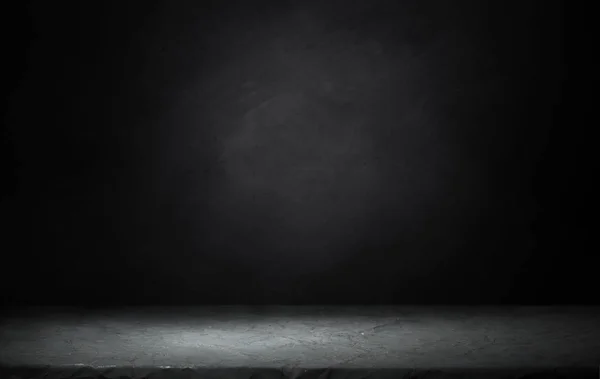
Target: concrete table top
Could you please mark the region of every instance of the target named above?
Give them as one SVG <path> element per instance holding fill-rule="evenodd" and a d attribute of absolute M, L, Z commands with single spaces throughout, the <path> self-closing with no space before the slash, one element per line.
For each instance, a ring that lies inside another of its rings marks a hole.
<path fill-rule="evenodd" d="M 600 364 L 600 309 L 586 308 L 546 308 L 516 307 L 511 308 L 387 307 L 271 307 L 257 308 L 237 307 L 189 308 L 163 308 L 127 309 L 82 312 L 70 309 L 32 309 L 3 319 L 0 328 L 0 366 L 96 367 L 172 367 L 176 368 L 245 367 L 278 368 L 284 367 L 387 368 L 470 368 L 503 369 L 518 367 L 552 368 L 561 367 L 592 367 Z"/>

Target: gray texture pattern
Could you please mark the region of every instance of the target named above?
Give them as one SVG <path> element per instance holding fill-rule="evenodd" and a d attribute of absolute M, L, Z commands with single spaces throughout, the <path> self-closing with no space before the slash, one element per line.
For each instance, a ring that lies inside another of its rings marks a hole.
<path fill-rule="evenodd" d="M 600 363 L 600 310 L 577 308 L 521 308 L 499 309 L 463 308 L 380 308 L 276 307 L 261 308 L 221 307 L 220 308 L 130 309 L 83 314 L 65 310 L 31 312 L 26 316 L 6 318 L 0 327 L 0 366 L 39 366 L 66 367 L 85 366 L 99 368 L 120 367 L 226 368 L 245 367 L 274 368 L 289 367 L 312 368 L 437 368 L 505 369 L 516 367 L 554 368 L 561 367 L 594 367 Z"/>

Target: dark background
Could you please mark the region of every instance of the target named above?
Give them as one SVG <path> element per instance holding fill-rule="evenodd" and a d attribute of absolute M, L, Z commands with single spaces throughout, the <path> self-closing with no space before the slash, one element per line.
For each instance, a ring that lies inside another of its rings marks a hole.
<path fill-rule="evenodd" d="M 571 46 L 573 37 L 567 25 L 575 16 L 558 1 L 496 2 L 466 1 L 226 1 L 205 2 L 84 2 L 76 4 L 37 2 L 14 3 L 6 12 L 4 54 L 6 89 L 2 151 L 5 170 L 2 197 L 2 297 L 11 304 L 93 305 L 98 304 L 325 304 L 594 303 L 595 273 L 588 206 L 593 178 L 590 137 L 584 134 L 592 103 L 585 74 L 590 66 Z"/>

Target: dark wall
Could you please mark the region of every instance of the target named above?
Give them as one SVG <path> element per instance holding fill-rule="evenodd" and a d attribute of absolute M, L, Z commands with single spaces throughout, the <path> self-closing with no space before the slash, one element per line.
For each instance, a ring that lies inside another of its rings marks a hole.
<path fill-rule="evenodd" d="M 21 8 L 22 28 L 14 31 L 12 85 L 5 121 L 5 151 L 13 178 L 2 199 L 5 238 L 3 287 L 6 300 L 31 303 L 338 303 L 581 302 L 592 273 L 583 244 L 586 224 L 573 222 L 582 214 L 572 200 L 583 202 L 585 184 L 572 181 L 581 136 L 568 127 L 575 98 L 570 83 L 561 2 L 505 3 L 371 0 L 351 2 L 334 1 L 224 2 L 153 2 L 143 7 L 113 3 L 60 6 L 37 2 Z M 564 284 L 565 273 L 577 275 Z"/>

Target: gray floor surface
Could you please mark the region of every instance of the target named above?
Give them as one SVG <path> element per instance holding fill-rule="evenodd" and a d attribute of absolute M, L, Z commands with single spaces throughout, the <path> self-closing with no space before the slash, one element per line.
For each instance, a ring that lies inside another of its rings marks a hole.
<path fill-rule="evenodd" d="M 69 367 L 85 366 L 95 368 L 120 367 L 224 368 L 243 367 L 277 368 L 286 367 L 320 368 L 465 368 L 506 369 L 514 367 L 554 368 L 559 367 L 591 367 L 600 365 L 600 308 L 517 307 L 507 308 L 393 307 L 270 307 L 258 308 L 236 307 L 214 307 L 210 308 L 152 308 L 86 312 L 66 309 L 30 309 L 24 314 L 3 319 L 0 325 L 0 366 L 36 366 Z"/>

